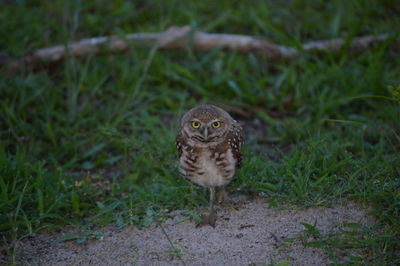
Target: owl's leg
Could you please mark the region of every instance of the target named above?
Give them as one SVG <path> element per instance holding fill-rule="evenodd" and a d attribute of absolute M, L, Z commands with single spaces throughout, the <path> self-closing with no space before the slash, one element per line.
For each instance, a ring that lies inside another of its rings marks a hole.
<path fill-rule="evenodd" d="M 216 188 L 214 187 L 210 187 L 210 208 L 209 213 L 208 215 L 204 215 L 200 218 L 202 218 L 200 225 L 199 223 L 200 226 L 207 225 L 207 224 L 212 226 L 215 227 L 215 223 L 217 218 L 216 213 L 214 208 L 215 196 L 216 192 Z"/>
<path fill-rule="evenodd" d="M 219 197 L 219 203 L 222 205 L 226 203 L 227 199 L 226 190 L 225 192 L 225 188 L 223 185 L 220 190 Z"/>
<path fill-rule="evenodd" d="M 219 203 L 222 205 L 228 205 L 232 203 L 232 201 L 228 196 L 228 195 L 224 186 L 222 187 L 221 187 L 219 195 Z"/>
<path fill-rule="evenodd" d="M 214 203 L 215 199 L 216 189 L 215 187 L 210 187 L 210 214 L 214 212 Z"/>

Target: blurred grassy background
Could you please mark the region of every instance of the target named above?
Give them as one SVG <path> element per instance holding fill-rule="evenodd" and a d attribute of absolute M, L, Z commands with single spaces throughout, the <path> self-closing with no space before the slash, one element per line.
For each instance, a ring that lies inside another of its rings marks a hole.
<path fill-rule="evenodd" d="M 11 259 L 15 258 L 15 242 L 41 229 L 69 225 L 127 224 L 148 225 L 155 216 L 167 215 L 168 210 L 197 208 L 207 204 L 207 193 L 179 178 L 174 140 L 179 118 L 191 106 L 206 103 L 217 104 L 225 108 L 244 125 L 246 133 L 245 164 L 227 190 L 263 196 L 275 205 L 295 204 L 299 206 L 327 205 L 349 199 L 359 202 L 361 206 L 371 206 L 377 221 L 376 229 L 355 228 L 351 235 L 345 234 L 326 237 L 315 245 L 326 250 L 337 263 L 399 264 L 400 232 L 400 98 L 400 65 L 399 48 L 390 46 L 389 40 L 363 53 L 354 53 L 345 49 L 336 54 L 306 54 L 292 61 L 273 64 L 251 54 L 243 55 L 216 50 L 208 53 L 195 53 L 189 48 L 184 51 L 162 52 L 134 47 L 126 54 L 106 54 L 81 60 L 68 58 L 64 64 L 34 72 L 28 70 L 13 77 L 2 76 L 0 80 L 0 230 L 2 246 Z M 206 32 L 234 33 L 265 37 L 278 44 L 293 46 L 309 41 L 341 37 L 347 39 L 368 34 L 389 33 L 399 37 L 400 7 L 397 0 L 333 1 L 227 1 L 105 1 L 20 1 L 1 1 L 0 49 L 2 58 L 17 57 L 35 49 L 90 37 L 138 32 L 160 32 L 173 25 L 190 25 Z M 338 249 L 350 256 L 339 256 Z"/>

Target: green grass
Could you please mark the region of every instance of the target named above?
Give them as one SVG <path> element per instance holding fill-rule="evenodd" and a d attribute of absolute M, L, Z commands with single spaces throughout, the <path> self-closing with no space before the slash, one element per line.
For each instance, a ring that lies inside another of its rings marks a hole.
<path fill-rule="evenodd" d="M 336 263 L 400 264 L 400 154 L 400 58 L 398 49 L 387 42 L 372 48 L 364 53 L 354 53 L 345 49 L 337 54 L 306 54 L 293 61 L 274 64 L 251 55 L 240 55 L 217 50 L 207 53 L 195 53 L 189 49 L 185 51 L 162 52 L 136 48 L 123 55 L 106 54 L 81 60 L 70 58 L 59 66 L 34 72 L 29 69 L 12 77 L 0 77 L 0 235 L 2 243 L 11 260 L 15 259 L 15 243 L 24 237 L 45 228 L 49 229 L 66 225 L 101 224 L 127 224 L 146 225 L 175 209 L 193 209 L 207 204 L 206 192 L 179 178 L 174 140 L 179 118 L 189 107 L 204 103 L 212 103 L 244 110 L 247 116 L 231 113 L 244 124 L 246 132 L 245 160 L 243 168 L 228 189 L 232 191 L 262 195 L 275 205 L 296 204 L 304 206 L 323 205 L 350 199 L 372 207 L 377 220 L 377 228 L 372 229 L 357 227 L 337 235 L 318 236 L 319 240 L 309 245 L 325 248 Z M 17 57 L 33 49 L 78 40 L 83 37 L 140 32 L 161 31 L 172 25 L 192 25 L 203 31 L 245 34 L 266 37 L 279 44 L 292 45 L 319 39 L 357 36 L 387 32 L 399 36 L 394 25 L 400 25 L 399 9 L 396 1 L 281 1 L 147 1 L 137 2 L 113 1 L 5 1 L 0 9 L 1 33 L 0 49 L 3 56 Z M 369 252 L 360 253 L 348 251 L 347 246 L 361 247 Z M 304 233 L 316 234 L 309 225 Z M 363 240 L 354 241 L 355 235 Z"/>

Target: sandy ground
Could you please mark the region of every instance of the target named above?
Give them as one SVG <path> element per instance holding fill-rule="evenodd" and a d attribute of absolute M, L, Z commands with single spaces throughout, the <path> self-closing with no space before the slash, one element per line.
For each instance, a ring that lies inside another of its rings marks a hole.
<path fill-rule="evenodd" d="M 22 265 L 185 265 L 267 265 L 271 263 L 288 262 L 292 265 L 326 265 L 331 262 L 327 254 L 321 249 L 306 247 L 298 240 L 292 242 L 284 241 L 302 235 L 304 228 L 302 222 L 312 224 L 316 223 L 317 228 L 324 232 L 334 231 L 338 229 L 338 224 L 345 222 L 355 222 L 363 224 L 371 224 L 371 219 L 366 217 L 365 211 L 360 210 L 354 203 L 328 208 L 324 207 L 315 207 L 304 210 L 279 210 L 272 208 L 262 199 L 238 199 L 234 207 L 219 208 L 218 219 L 215 229 L 211 226 L 197 227 L 192 221 L 188 220 L 181 222 L 182 218 L 180 212 L 175 212 L 172 218 L 165 221 L 161 226 L 154 225 L 140 230 L 132 225 L 121 228 L 108 227 L 98 230 L 103 233 L 103 240 L 90 240 L 80 245 L 74 241 L 58 242 L 63 233 L 53 234 L 42 234 L 26 239 L 19 243 L 18 252 L 18 259 Z"/>

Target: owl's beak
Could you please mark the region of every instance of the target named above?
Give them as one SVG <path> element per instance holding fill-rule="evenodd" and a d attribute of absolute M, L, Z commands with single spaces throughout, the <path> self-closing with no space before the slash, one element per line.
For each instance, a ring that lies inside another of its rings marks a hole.
<path fill-rule="evenodd" d="M 206 141 L 208 138 L 208 127 L 206 126 L 204 127 L 203 136 Z"/>

